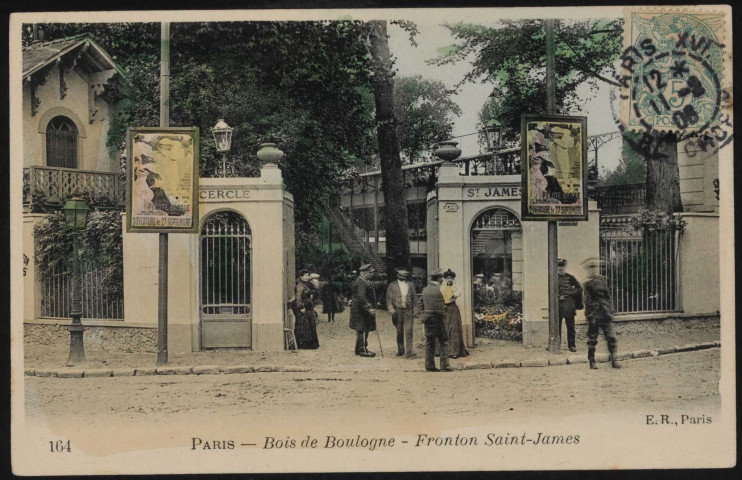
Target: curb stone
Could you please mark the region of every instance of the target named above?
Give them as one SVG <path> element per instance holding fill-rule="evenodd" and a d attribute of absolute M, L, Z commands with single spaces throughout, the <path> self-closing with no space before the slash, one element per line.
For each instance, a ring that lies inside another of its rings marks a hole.
<path fill-rule="evenodd" d="M 87 378 L 88 377 L 111 377 L 112 375 L 112 370 L 110 369 L 93 369 L 89 370 L 85 370 L 83 375 Z"/>
<path fill-rule="evenodd" d="M 550 366 L 556 366 L 567 365 L 568 361 L 567 357 L 560 357 L 556 358 L 551 358 L 548 360 Z"/>
<path fill-rule="evenodd" d="M 631 352 L 620 352 L 616 354 L 616 358 L 617 360 L 621 360 L 632 359 L 633 357 L 633 353 Z"/>
<path fill-rule="evenodd" d="M 643 358 L 653 356 L 653 353 L 649 350 L 639 350 L 634 352 L 633 353 L 633 358 Z"/>
<path fill-rule="evenodd" d="M 278 372 L 282 371 L 283 367 L 269 366 L 261 366 L 256 368 L 255 367 L 254 372 L 259 373 L 267 373 Z"/>
<path fill-rule="evenodd" d="M 669 348 L 665 348 L 657 349 L 656 351 L 658 355 L 662 355 L 675 353 L 676 351 L 675 347 L 667 347 Z"/>
<path fill-rule="evenodd" d="M 222 372 L 222 367 L 214 365 L 208 365 L 204 366 L 196 366 L 192 367 L 192 373 L 199 375 L 202 374 L 218 374 Z"/>
<path fill-rule="evenodd" d="M 697 349 L 699 350 L 703 349 L 714 348 L 716 347 L 715 342 L 705 342 L 697 345 Z"/>
<path fill-rule="evenodd" d="M 511 360 L 505 360 L 500 362 L 494 363 L 492 364 L 493 368 L 517 368 L 521 366 L 520 362 L 519 361 Z"/>
<path fill-rule="evenodd" d="M 224 374 L 245 373 L 250 373 L 254 371 L 254 367 L 250 366 L 246 366 L 242 365 L 244 366 L 233 366 L 225 367 L 221 370 Z"/>
<path fill-rule="evenodd" d="M 133 368 L 118 368 L 112 370 L 112 376 L 116 377 L 133 376 L 135 375 L 135 369 Z"/>
<path fill-rule="evenodd" d="M 600 363 L 604 363 L 609 362 L 610 358 L 609 354 L 605 353 L 597 353 L 596 352 L 595 357 L 596 362 Z"/>
<path fill-rule="evenodd" d="M 82 378 L 84 374 L 84 371 L 79 369 L 76 369 L 72 370 L 66 370 L 58 371 L 57 373 L 57 377 L 60 378 Z"/>
<path fill-rule="evenodd" d="M 567 360 L 568 364 L 584 364 L 588 363 L 588 358 L 584 355 L 571 355 L 567 357 Z"/>
<path fill-rule="evenodd" d="M 177 366 L 173 367 L 156 367 L 156 375 L 184 375 L 192 373 L 192 367 L 186 366 Z"/>
<path fill-rule="evenodd" d="M 521 362 L 521 366 L 524 367 L 545 367 L 549 365 L 549 360 L 546 358 L 537 358 L 535 359 L 527 360 Z"/>
<path fill-rule="evenodd" d="M 35 370 L 35 376 L 42 377 L 57 377 L 57 372 L 56 370 L 46 369 L 39 369 Z"/>
<path fill-rule="evenodd" d="M 135 371 L 135 376 L 141 376 L 156 375 L 156 368 L 152 367 L 146 367 L 142 368 L 137 368 Z"/>
<path fill-rule="evenodd" d="M 476 362 L 477 363 L 473 362 L 471 363 L 467 363 L 463 364 L 458 368 L 461 370 L 484 369 L 488 369 L 493 367 L 491 363 Z"/>
<path fill-rule="evenodd" d="M 715 341 L 713 342 L 717 347 L 721 347 L 721 342 L 719 341 Z"/>
<path fill-rule="evenodd" d="M 679 346 L 672 346 L 675 350 L 675 352 L 684 352 L 693 350 L 697 349 L 695 344 L 685 344 L 687 345 Z"/>
<path fill-rule="evenodd" d="M 27 376 L 35 376 L 35 370 L 33 369 L 24 369 L 24 375 Z"/>

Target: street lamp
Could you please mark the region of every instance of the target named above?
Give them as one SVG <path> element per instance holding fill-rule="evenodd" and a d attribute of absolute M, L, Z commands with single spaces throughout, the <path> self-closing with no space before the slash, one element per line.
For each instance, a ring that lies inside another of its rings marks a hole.
<path fill-rule="evenodd" d="M 74 197 L 66 201 L 62 209 L 64 213 L 66 224 L 72 228 L 73 250 L 72 298 L 70 311 L 71 323 L 69 327 L 70 337 L 70 350 L 67 365 L 72 366 L 85 361 L 84 346 L 83 340 L 84 328 L 81 322 L 82 310 L 81 271 L 79 257 L 79 238 L 82 230 L 86 224 L 89 208 L 85 200 L 78 197 Z"/>
<path fill-rule="evenodd" d="M 212 128 L 217 152 L 223 153 L 221 166 L 216 168 L 216 173 L 223 177 L 233 176 L 234 172 L 234 167 L 231 165 L 227 165 L 227 161 L 228 153 L 231 149 L 231 145 L 233 128 L 229 127 L 223 119 L 219 119 L 216 125 Z"/>
<path fill-rule="evenodd" d="M 487 147 L 488 151 L 494 151 L 498 150 L 502 148 L 502 126 L 496 121 L 493 120 L 489 122 L 484 131 L 485 141 L 486 139 Z"/>

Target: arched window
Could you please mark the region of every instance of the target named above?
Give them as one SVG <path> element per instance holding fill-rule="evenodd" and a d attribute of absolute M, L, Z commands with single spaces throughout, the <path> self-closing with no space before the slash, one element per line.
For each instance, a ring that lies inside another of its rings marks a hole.
<path fill-rule="evenodd" d="M 56 167 L 73 168 L 77 168 L 78 161 L 77 157 L 78 151 L 78 130 L 73 121 L 66 117 L 62 116 L 56 116 L 48 123 L 46 131 L 46 142 L 47 166 Z"/>

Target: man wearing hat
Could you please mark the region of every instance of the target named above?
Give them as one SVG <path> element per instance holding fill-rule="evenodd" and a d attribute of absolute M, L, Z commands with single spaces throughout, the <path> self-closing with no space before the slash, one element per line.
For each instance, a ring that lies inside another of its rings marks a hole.
<path fill-rule="evenodd" d="M 423 318 L 426 339 L 425 362 L 426 370 L 435 372 L 440 371 L 450 371 L 448 355 L 448 338 L 444 329 L 443 322 L 443 317 L 445 309 L 445 305 L 443 296 L 440 290 L 443 273 L 441 269 L 437 269 L 430 273 L 430 283 L 423 289 L 420 302 L 421 306 L 417 309 Z M 435 367 L 435 344 L 436 338 L 439 342 L 440 346 L 440 370 Z"/>
<path fill-rule="evenodd" d="M 374 271 L 373 267 L 369 264 L 364 264 L 359 269 L 359 275 L 353 285 L 353 293 L 350 314 L 350 328 L 356 331 L 355 354 L 364 357 L 374 357 L 375 353 L 369 351 L 367 347 L 368 341 L 368 332 L 376 330 L 375 311 L 375 297 L 372 285 L 369 279 Z"/>
<path fill-rule="evenodd" d="M 599 259 L 591 258 L 582 263 L 587 272 L 588 280 L 583 284 L 585 312 L 588 323 L 588 357 L 590 369 L 597 369 L 595 358 L 595 350 L 600 330 L 602 330 L 607 342 L 613 368 L 621 368 L 616 359 L 617 342 L 613 327 L 613 305 L 605 277 L 599 275 Z"/>
<path fill-rule="evenodd" d="M 576 310 L 583 309 L 582 294 L 582 289 L 580 283 L 570 274 L 566 273 L 566 267 L 567 263 L 565 259 L 558 259 L 558 277 L 559 319 L 559 325 L 560 339 L 562 329 L 561 327 L 563 318 L 567 329 L 568 348 L 572 352 L 576 352 L 575 339 L 575 320 Z"/>
<path fill-rule="evenodd" d="M 410 281 L 411 277 L 411 273 L 405 269 L 401 268 L 396 270 L 397 280 L 389 283 L 386 294 L 386 303 L 388 311 L 392 313 L 392 320 L 397 330 L 397 343 L 398 349 L 397 356 L 405 355 L 408 359 L 416 356 L 413 350 L 413 319 L 414 313 L 415 291 L 414 285 Z"/>

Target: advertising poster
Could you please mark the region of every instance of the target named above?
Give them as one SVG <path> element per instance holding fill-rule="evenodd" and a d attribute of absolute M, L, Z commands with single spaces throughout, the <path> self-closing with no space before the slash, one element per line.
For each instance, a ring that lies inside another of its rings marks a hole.
<path fill-rule="evenodd" d="M 586 171 L 586 117 L 548 116 L 538 116 L 524 115 L 522 119 L 522 138 L 526 140 L 522 145 L 523 165 L 527 167 L 522 170 L 522 189 L 524 193 L 522 197 L 522 219 L 527 220 L 587 220 Z"/>
<path fill-rule="evenodd" d="M 133 128 L 128 130 L 129 161 L 128 166 L 127 231 L 159 232 L 195 232 L 197 227 L 197 198 L 195 193 L 198 183 L 198 128 Z"/>

